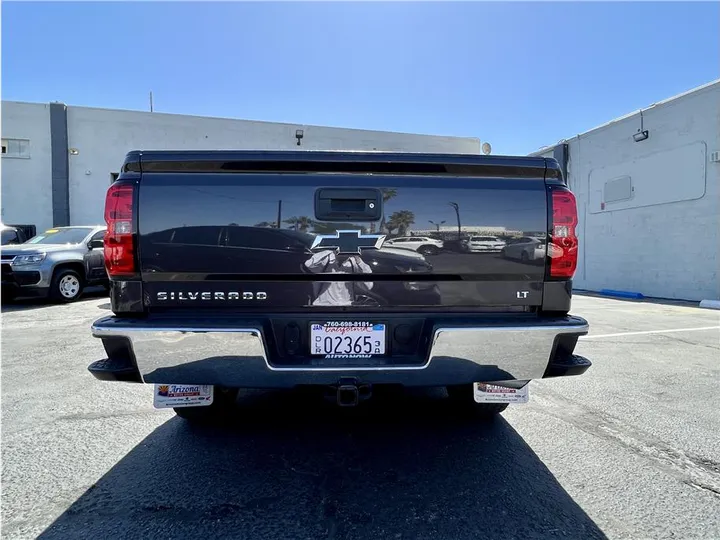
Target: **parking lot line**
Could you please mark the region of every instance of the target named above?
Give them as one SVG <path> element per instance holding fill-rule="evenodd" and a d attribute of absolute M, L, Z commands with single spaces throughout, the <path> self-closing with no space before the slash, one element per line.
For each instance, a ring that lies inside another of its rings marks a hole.
<path fill-rule="evenodd" d="M 710 326 L 706 327 L 686 328 L 651 330 L 645 331 L 625 332 L 608 334 L 592 335 L 581 336 L 580 339 L 592 339 L 613 337 L 630 336 L 637 335 L 670 333 L 687 332 L 697 331 L 714 330 L 720 329 L 720 326 Z"/>

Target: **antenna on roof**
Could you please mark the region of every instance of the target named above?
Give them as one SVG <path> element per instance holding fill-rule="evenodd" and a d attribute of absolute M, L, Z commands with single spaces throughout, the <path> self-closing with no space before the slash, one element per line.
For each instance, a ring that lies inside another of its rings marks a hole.
<path fill-rule="evenodd" d="M 151 112 L 153 112 L 153 94 L 151 90 L 149 93 L 150 113 Z"/>

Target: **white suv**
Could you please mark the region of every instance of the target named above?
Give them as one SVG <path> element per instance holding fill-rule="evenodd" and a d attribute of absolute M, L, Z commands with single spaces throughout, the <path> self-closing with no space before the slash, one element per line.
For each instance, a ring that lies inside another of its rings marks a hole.
<path fill-rule="evenodd" d="M 502 251 L 502 255 L 507 258 L 525 261 L 534 261 L 546 258 L 546 248 L 545 239 L 534 237 L 522 237 L 509 243 Z"/>
<path fill-rule="evenodd" d="M 488 236 L 473 236 L 468 239 L 466 246 L 469 252 L 499 252 L 506 246 L 506 242 L 496 237 Z"/>
<path fill-rule="evenodd" d="M 442 240 L 428 237 L 410 236 L 412 237 L 400 237 L 388 240 L 384 242 L 383 246 L 398 248 L 416 251 L 423 255 L 434 255 L 440 252 L 444 244 Z"/>

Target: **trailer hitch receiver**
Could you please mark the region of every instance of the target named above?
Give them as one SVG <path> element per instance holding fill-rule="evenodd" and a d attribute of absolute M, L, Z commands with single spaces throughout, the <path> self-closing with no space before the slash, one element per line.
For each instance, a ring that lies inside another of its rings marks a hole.
<path fill-rule="evenodd" d="M 366 384 L 359 384 L 357 380 L 353 379 L 341 379 L 338 383 L 336 394 L 336 403 L 342 407 L 353 407 L 358 405 L 361 400 L 368 399 L 372 393 L 372 389 L 370 385 Z"/>
<path fill-rule="evenodd" d="M 337 404 L 342 407 L 353 407 L 358 405 L 359 401 L 359 390 L 357 386 L 353 385 L 343 385 L 338 387 L 337 392 Z"/>

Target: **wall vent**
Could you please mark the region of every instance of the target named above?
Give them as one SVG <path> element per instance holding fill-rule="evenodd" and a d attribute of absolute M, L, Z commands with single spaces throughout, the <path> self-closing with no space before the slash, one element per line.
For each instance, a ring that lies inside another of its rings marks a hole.
<path fill-rule="evenodd" d="M 604 186 L 604 203 L 610 203 L 628 200 L 632 198 L 633 192 L 633 188 L 631 178 L 630 176 L 623 176 L 606 182 Z"/>
<path fill-rule="evenodd" d="M 30 145 L 30 141 L 26 139 L 19 139 L 3 138 L 1 144 L 2 158 L 24 158 L 26 159 L 30 157 L 29 149 Z"/>

